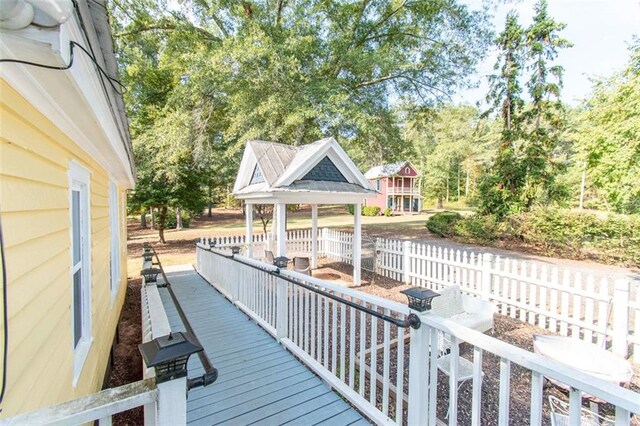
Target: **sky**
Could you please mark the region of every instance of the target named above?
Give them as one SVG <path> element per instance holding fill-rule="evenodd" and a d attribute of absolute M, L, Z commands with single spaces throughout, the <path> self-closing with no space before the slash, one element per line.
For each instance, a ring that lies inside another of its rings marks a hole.
<path fill-rule="evenodd" d="M 575 45 L 571 48 L 563 49 L 559 52 L 557 63 L 565 68 L 562 100 L 572 105 L 576 105 L 589 95 L 591 87 L 590 78 L 610 76 L 625 66 L 630 56 L 627 47 L 632 40 L 633 35 L 640 36 L 640 0 L 548 0 L 548 14 L 557 21 L 568 24 L 561 35 Z M 492 74 L 497 52 L 493 51 L 479 66 L 475 79 L 481 81 L 480 88 L 462 91 L 454 97 L 454 101 L 474 104 L 484 99 L 488 90 L 486 75 Z M 506 14 L 513 8 L 518 12 L 521 25 L 528 26 L 532 21 L 535 0 L 522 0 L 499 5 L 493 21 L 496 34 L 503 30 Z M 466 2 L 472 7 L 479 4 L 479 0 L 470 0 Z"/>

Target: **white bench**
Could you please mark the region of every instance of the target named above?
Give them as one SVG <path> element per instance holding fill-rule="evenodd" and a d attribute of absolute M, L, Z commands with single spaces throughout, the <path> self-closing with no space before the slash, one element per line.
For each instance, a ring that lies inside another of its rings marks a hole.
<path fill-rule="evenodd" d="M 469 328 L 482 332 L 493 329 L 493 316 L 496 311 L 495 307 L 491 302 L 485 301 L 475 297 L 463 294 L 457 284 L 446 288 L 441 291 L 440 296 L 433 299 L 431 312 L 436 315 L 449 319 Z"/>

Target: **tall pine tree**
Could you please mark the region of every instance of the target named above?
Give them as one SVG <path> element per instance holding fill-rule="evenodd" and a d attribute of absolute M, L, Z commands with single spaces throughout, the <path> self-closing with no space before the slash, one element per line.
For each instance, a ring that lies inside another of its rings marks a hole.
<path fill-rule="evenodd" d="M 502 216 L 512 211 L 518 200 L 524 177 L 517 156 L 517 148 L 516 143 L 520 139 L 522 131 L 521 125 L 524 102 L 522 98 L 522 88 L 519 81 L 524 65 L 525 32 L 518 22 L 518 14 L 514 11 L 510 11 L 507 16 L 504 30 L 495 41 L 500 50 L 494 69 L 497 73 L 489 77 L 490 91 L 487 98 L 490 108 L 485 114 L 496 112 L 500 114 L 502 121 L 501 141 L 496 158 L 489 172 L 480 187 L 481 195 L 480 212 L 485 213 L 490 213 Z"/>
<path fill-rule="evenodd" d="M 557 22 L 547 14 L 547 0 L 539 0 L 534 7 L 535 13 L 532 25 L 527 29 L 526 40 L 528 63 L 527 69 L 531 74 L 527 84 L 528 91 L 531 98 L 531 106 L 524 114 L 524 121 L 527 127 L 527 132 L 523 149 L 523 162 L 526 178 L 523 189 L 522 202 L 525 209 L 529 209 L 535 202 L 549 203 L 565 194 L 557 183 L 556 178 L 563 165 L 553 158 L 565 124 L 565 112 L 560 97 L 564 67 L 552 63 L 557 58 L 559 49 L 573 46 L 570 42 L 558 35 L 567 25 Z"/>

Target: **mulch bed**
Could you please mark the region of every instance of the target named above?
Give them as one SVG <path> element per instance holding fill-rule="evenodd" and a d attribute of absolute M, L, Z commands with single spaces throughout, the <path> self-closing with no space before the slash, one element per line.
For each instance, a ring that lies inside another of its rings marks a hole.
<path fill-rule="evenodd" d="M 142 359 L 137 345 L 142 342 L 141 325 L 141 303 L 140 294 L 141 278 L 133 279 L 128 279 L 125 301 L 122 309 L 117 330 L 118 334 L 117 342 L 113 349 L 113 361 L 111 373 L 104 388 L 112 388 L 142 380 Z M 144 424 L 143 407 L 139 407 L 113 416 L 113 424 L 118 426 L 133 425 L 140 425 Z"/>

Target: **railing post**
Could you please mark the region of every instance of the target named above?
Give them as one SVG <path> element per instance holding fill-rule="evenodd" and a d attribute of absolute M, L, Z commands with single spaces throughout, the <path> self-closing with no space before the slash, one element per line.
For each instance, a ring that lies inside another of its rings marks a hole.
<path fill-rule="evenodd" d="M 287 286 L 287 282 L 282 279 L 278 279 L 277 283 L 276 302 L 276 310 L 277 314 L 276 323 L 276 338 L 279 342 L 283 338 L 287 338 L 288 328 L 288 307 Z"/>
<path fill-rule="evenodd" d="M 493 259 L 493 255 L 490 253 L 483 253 L 482 256 L 481 284 L 481 296 L 482 300 L 489 301 L 491 294 L 492 275 Z"/>
<path fill-rule="evenodd" d="M 329 229 L 327 228 L 323 228 L 322 231 L 322 236 L 320 250 L 321 254 L 322 254 L 327 257 L 328 247 L 329 233 Z"/>
<path fill-rule="evenodd" d="M 410 268 L 411 264 L 410 260 L 411 252 L 411 241 L 404 241 L 402 246 L 403 256 L 403 272 L 404 284 L 411 284 Z"/>
<path fill-rule="evenodd" d="M 157 413 L 156 415 L 157 425 L 162 426 L 177 426 L 186 425 L 186 411 L 187 413 L 186 400 L 187 391 L 186 382 L 186 377 L 179 378 L 160 383 L 157 386 L 158 392 Z"/>
<path fill-rule="evenodd" d="M 419 329 L 410 328 L 410 343 L 409 378 L 408 413 L 408 425 L 428 425 L 428 396 L 429 374 L 429 349 L 430 327 L 423 323 Z M 426 314 L 411 310 L 420 317 Z"/>
<path fill-rule="evenodd" d="M 612 338 L 612 351 L 617 354 L 626 357 L 628 353 L 629 307 L 629 289 L 630 285 L 629 280 L 623 278 L 615 280 L 615 284 L 613 298 Z"/>
<path fill-rule="evenodd" d="M 272 251 L 273 251 L 273 235 L 270 231 L 266 236 L 266 243 L 267 249 L 265 250 Z"/>

